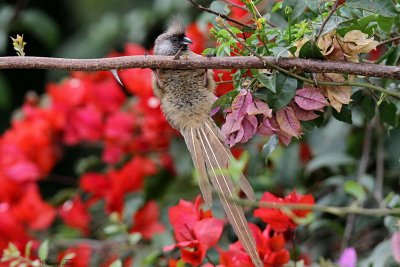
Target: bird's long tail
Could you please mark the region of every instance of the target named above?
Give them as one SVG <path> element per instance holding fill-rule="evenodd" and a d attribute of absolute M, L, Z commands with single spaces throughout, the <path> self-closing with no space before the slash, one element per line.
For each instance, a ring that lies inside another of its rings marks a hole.
<path fill-rule="evenodd" d="M 247 222 L 242 207 L 238 206 L 232 199 L 236 196 L 234 183 L 226 170 L 232 157 L 230 150 L 221 142 L 221 133 L 218 127 L 211 121 L 207 121 L 202 125 L 181 129 L 181 131 L 191 155 L 196 169 L 197 169 L 199 178 L 199 185 L 204 199 L 207 205 L 211 207 L 212 201 L 212 193 L 210 184 L 210 180 L 215 190 L 219 196 L 228 219 L 246 252 L 247 252 L 255 266 L 259 267 L 263 266 L 258 254 L 255 241 Z M 239 187 L 244 191 L 248 198 L 254 200 L 254 193 L 252 188 L 243 174 L 239 180 Z"/>

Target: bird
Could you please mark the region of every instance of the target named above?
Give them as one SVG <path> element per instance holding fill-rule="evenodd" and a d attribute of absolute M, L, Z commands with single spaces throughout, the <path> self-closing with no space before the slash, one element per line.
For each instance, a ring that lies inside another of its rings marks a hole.
<path fill-rule="evenodd" d="M 228 219 L 239 240 L 255 266 L 260 267 L 264 266 L 257 251 L 256 243 L 248 224 L 242 207 L 232 200 L 237 195 L 235 184 L 226 170 L 229 166 L 233 156 L 229 148 L 225 145 L 223 134 L 210 116 L 212 105 L 215 99 L 214 92 L 216 86 L 212 71 L 208 69 L 189 70 L 185 69 L 153 69 L 152 81 L 154 95 L 160 99 L 162 110 L 167 120 L 173 128 L 177 129 L 183 136 L 198 175 L 198 182 L 205 204 L 210 207 L 212 206 L 212 184 L 219 197 Z M 178 61 L 202 56 L 191 51 L 188 46 L 193 43 L 185 34 L 185 28 L 180 21 L 174 20 L 169 26 L 166 31 L 156 38 L 154 48 L 154 54 L 162 56 L 174 56 Z M 254 191 L 243 173 L 238 180 L 239 187 L 250 200 L 255 200 Z"/>

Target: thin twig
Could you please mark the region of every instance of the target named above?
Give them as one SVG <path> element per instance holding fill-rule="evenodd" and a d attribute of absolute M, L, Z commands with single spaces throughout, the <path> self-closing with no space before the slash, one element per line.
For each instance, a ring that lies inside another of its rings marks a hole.
<path fill-rule="evenodd" d="M 373 193 L 376 200 L 379 204 L 381 204 L 383 197 L 383 195 L 382 190 L 383 192 L 384 172 L 384 140 L 382 130 L 382 126 L 379 120 L 378 119 L 376 131 L 377 132 L 376 157 L 376 177 L 375 181 L 374 192 Z"/>
<path fill-rule="evenodd" d="M 243 27 L 249 28 L 251 29 L 255 29 L 257 28 L 251 25 L 247 25 L 241 22 L 231 18 L 225 15 L 214 11 L 199 4 L 192 0 L 186 0 L 189 2 L 196 8 L 206 12 L 209 13 L 216 15 L 220 17 Z"/>
<path fill-rule="evenodd" d="M 228 0 L 221 0 L 230 6 L 238 8 L 248 12 L 249 11 L 246 6 L 242 6 L 238 4 L 232 2 Z"/>
<path fill-rule="evenodd" d="M 396 36 L 398 37 L 394 37 L 387 40 L 385 40 L 379 43 L 378 46 L 379 46 L 390 43 L 395 42 L 400 40 L 400 36 Z"/>
<path fill-rule="evenodd" d="M 392 215 L 400 215 L 400 208 L 366 208 L 355 206 L 340 207 L 334 206 L 330 206 L 315 204 L 282 203 L 266 202 L 260 202 L 243 199 L 235 198 L 234 197 L 233 201 L 241 205 L 262 208 L 274 208 L 282 210 L 306 210 L 322 212 L 332 214 L 338 216 L 344 216 L 348 214 L 355 214 L 363 216 L 374 216 L 378 217 Z"/>
<path fill-rule="evenodd" d="M 368 164 L 370 156 L 371 147 L 372 139 L 372 130 L 376 120 L 372 120 L 366 127 L 365 132 L 362 149 L 362 154 L 359 163 L 357 173 L 357 180 L 359 183 L 367 171 Z M 341 246 L 341 250 L 347 247 L 350 241 L 354 227 L 356 219 L 356 214 L 349 214 L 347 217 L 342 241 Z"/>
<path fill-rule="evenodd" d="M 336 0 L 334 6 L 333 5 L 332 9 L 326 18 L 321 25 L 321 27 L 317 35 L 316 40 L 318 40 L 322 33 L 325 26 L 331 17 L 336 11 L 338 8 L 339 0 Z"/>
<path fill-rule="evenodd" d="M 224 22 L 221 22 L 221 25 L 228 31 L 230 35 L 244 47 L 252 54 L 258 58 L 267 66 L 278 70 L 292 77 L 307 83 L 315 84 L 315 81 L 304 77 L 294 73 L 279 66 L 269 61 L 266 61 L 264 57 L 259 54 L 239 38 L 226 26 Z M 390 91 L 379 86 L 373 84 L 354 82 L 343 82 L 321 81 L 317 81 L 317 84 L 321 85 L 340 86 L 358 86 L 367 88 L 381 92 L 400 100 L 400 93 Z M 342 62 L 339 63 L 343 64 Z M 400 68 L 399 73 L 400 75 Z"/>

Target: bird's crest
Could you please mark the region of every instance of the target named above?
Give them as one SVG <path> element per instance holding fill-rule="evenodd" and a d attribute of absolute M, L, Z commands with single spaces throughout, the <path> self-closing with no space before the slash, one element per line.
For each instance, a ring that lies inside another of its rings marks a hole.
<path fill-rule="evenodd" d="M 185 28 L 181 22 L 181 21 L 175 18 L 176 19 L 173 19 L 169 25 L 167 31 L 165 32 L 174 35 L 178 35 L 185 34 Z"/>

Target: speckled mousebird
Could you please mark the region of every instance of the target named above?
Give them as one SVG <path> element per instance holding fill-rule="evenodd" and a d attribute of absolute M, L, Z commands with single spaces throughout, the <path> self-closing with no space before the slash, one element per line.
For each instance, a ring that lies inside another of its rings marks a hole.
<path fill-rule="evenodd" d="M 243 209 L 231 199 L 236 196 L 235 187 L 231 178 L 227 173 L 221 170 L 226 169 L 232 157 L 231 151 L 225 146 L 221 132 L 209 115 L 214 99 L 215 84 L 212 71 L 203 69 L 197 70 L 158 69 L 153 71 L 153 86 L 154 94 L 160 99 L 163 111 L 169 123 L 182 134 L 192 158 L 194 165 L 199 174 L 199 185 L 206 204 L 210 207 L 212 203 L 212 193 L 210 185 L 210 181 L 219 196 L 228 219 L 245 250 L 251 258 L 255 266 L 259 267 L 263 266 L 258 254 L 253 236 L 246 220 Z M 186 37 L 184 27 L 178 21 L 174 21 L 167 30 L 155 40 L 154 54 L 165 56 L 180 56 L 181 60 L 187 58 L 202 57 L 189 50 L 188 45 L 193 42 Z M 254 200 L 254 191 L 243 174 L 239 180 L 239 185 L 248 198 Z"/>

